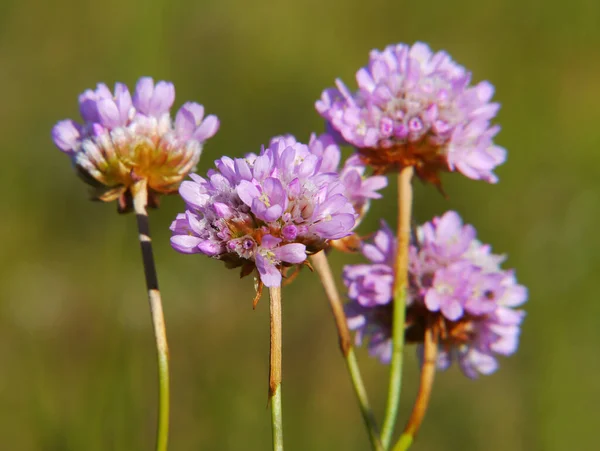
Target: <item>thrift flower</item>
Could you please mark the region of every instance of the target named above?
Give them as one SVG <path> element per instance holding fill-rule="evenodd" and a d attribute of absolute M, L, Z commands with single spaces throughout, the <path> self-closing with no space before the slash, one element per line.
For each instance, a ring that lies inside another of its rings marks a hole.
<path fill-rule="evenodd" d="M 439 333 L 438 369 L 446 369 L 455 358 L 464 373 L 471 378 L 496 371 L 496 354 L 510 355 L 517 350 L 520 325 L 526 313 L 515 309 L 527 300 L 527 289 L 516 282 L 514 271 L 499 268 L 505 257 L 492 254 L 490 246 L 480 243 L 472 226 L 463 224 L 459 215 L 451 211 L 418 228 L 415 241 L 410 247 L 406 342 L 422 342 L 426 325 L 434 324 Z M 371 264 L 347 265 L 344 271 L 344 279 L 351 303 L 347 304 L 347 315 L 350 328 L 357 331 L 357 342 L 361 343 L 365 338 L 369 340 L 370 353 L 386 363 L 390 360 L 392 346 L 391 342 L 393 283 L 393 261 L 396 243 L 393 233 L 385 224 L 375 236 L 372 244 L 363 244 L 362 252 L 370 260 Z"/>
<path fill-rule="evenodd" d="M 137 182 L 143 180 L 147 183 L 150 204 L 156 205 L 159 194 L 168 194 L 176 191 L 181 181 L 197 164 L 205 141 L 216 133 L 219 127 L 219 120 L 213 115 L 204 116 L 204 106 L 191 102 L 186 103 L 178 110 L 174 122 L 170 116 L 170 110 L 175 98 L 175 91 L 172 83 L 161 81 L 155 84 L 151 78 L 143 77 L 138 82 L 132 97 L 126 85 L 117 82 L 113 93 L 105 84 L 98 84 L 96 90 L 87 90 L 78 97 L 82 124 L 71 120 L 60 121 L 52 130 L 52 136 L 56 146 L 70 157 L 79 175 L 94 188 L 93 198 L 107 202 L 118 199 L 119 211 L 128 211 L 131 206 L 131 188 Z"/>
<path fill-rule="evenodd" d="M 355 224 L 357 215 L 351 202 L 345 195 L 345 187 L 334 167 L 337 163 L 329 151 L 319 155 L 312 152 L 307 145 L 299 143 L 293 137 L 275 138 L 259 155 L 250 154 L 243 158 L 223 157 L 215 162 L 216 169 L 209 171 L 206 179 L 192 173 L 192 180 L 183 182 L 179 191 L 186 204 L 187 212 L 178 215 L 171 227 L 173 234 L 171 242 L 174 249 L 183 253 L 200 253 L 224 261 L 229 268 L 242 267 L 242 275 L 248 275 L 256 268 L 264 285 L 271 287 L 281 285 L 283 268 L 303 263 L 308 255 L 324 249 L 330 240 L 342 238 L 350 234 Z"/>
<path fill-rule="evenodd" d="M 457 64 L 443 50 L 434 54 L 426 44 L 418 42 L 411 46 L 401 44 L 388 46 L 383 51 L 371 50 L 368 66 L 361 68 L 356 75 L 358 90 L 354 93 L 338 79 L 335 87 L 325 90 L 316 105 L 317 111 L 326 119 L 328 128 L 333 130 L 346 142 L 356 147 L 363 161 L 380 173 L 412 166 L 422 179 L 440 185 L 439 171 L 457 171 L 470 178 L 495 183 L 498 179 L 493 172 L 494 168 L 505 161 L 506 151 L 492 142 L 500 127 L 489 125 L 499 109 L 499 104 L 490 102 L 494 92 L 493 86 L 487 82 L 481 82 L 474 86 L 470 86 L 471 74 L 465 68 Z"/>

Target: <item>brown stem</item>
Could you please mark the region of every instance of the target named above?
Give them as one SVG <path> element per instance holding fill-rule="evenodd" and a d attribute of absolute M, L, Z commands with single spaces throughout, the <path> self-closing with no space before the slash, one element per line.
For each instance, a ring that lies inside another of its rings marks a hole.
<path fill-rule="evenodd" d="M 335 321 L 338 333 L 340 349 L 346 362 L 347 367 L 350 377 L 369 436 L 372 450 L 377 451 L 384 451 L 379 435 L 377 423 L 369 402 L 367 392 L 359 368 L 352 344 L 351 337 L 341 299 L 336 286 L 334 277 L 332 272 L 325 252 L 321 251 L 311 256 L 310 258 L 314 268 L 318 275 L 325 290 Z"/>
<path fill-rule="evenodd" d="M 412 187 L 411 183 L 414 170 L 412 166 L 403 168 L 398 177 L 398 197 L 399 201 L 398 210 L 397 237 L 397 246 L 394 288 L 395 292 L 406 289 L 408 285 L 408 262 L 411 226 L 412 200 Z"/>
<path fill-rule="evenodd" d="M 421 370 L 419 390 L 413 408 L 411 415 L 405 427 L 403 434 L 413 439 L 418 432 L 425 415 L 429 402 L 434 380 L 436 369 L 438 346 L 438 333 L 436 327 L 429 324 L 425 332 L 424 340 L 423 361 Z"/>
<path fill-rule="evenodd" d="M 281 287 L 269 287 L 270 299 L 270 356 L 269 379 L 269 396 L 272 396 L 277 388 L 281 384 L 282 376 L 282 318 L 281 295 Z"/>
<path fill-rule="evenodd" d="M 338 334 L 340 348 L 343 355 L 347 357 L 352 345 L 351 335 L 347 323 L 342 301 L 335 285 L 335 280 L 326 256 L 325 252 L 322 251 L 315 254 L 310 257 L 313 266 L 318 275 L 325 290 L 336 325 Z"/>
<path fill-rule="evenodd" d="M 272 438 L 274 451 L 283 451 L 282 403 L 281 389 L 282 373 L 282 317 L 281 294 L 281 287 L 269 287 L 270 299 L 270 355 L 269 378 L 269 397 L 271 405 Z"/>

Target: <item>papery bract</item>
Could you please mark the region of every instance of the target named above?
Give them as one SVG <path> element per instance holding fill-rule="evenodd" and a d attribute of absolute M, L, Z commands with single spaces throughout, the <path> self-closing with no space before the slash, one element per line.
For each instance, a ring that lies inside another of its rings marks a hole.
<path fill-rule="evenodd" d="M 138 81 L 133 98 L 126 85 L 117 82 L 113 93 L 105 84 L 98 84 L 96 90 L 87 90 L 78 97 L 83 124 L 68 120 L 61 121 L 52 129 L 52 136 L 57 147 L 71 157 L 79 175 L 94 188 L 93 198 L 105 201 L 119 199 L 119 211 L 128 211 L 131 201 L 130 188 L 140 180 L 146 180 L 150 204 L 155 204 L 159 194 L 174 193 L 182 180 L 198 163 L 204 142 L 218 131 L 219 123 L 214 115 L 204 116 L 204 108 L 199 104 L 188 102 L 182 106 L 173 122 L 170 116 L 170 110 L 175 98 L 175 91 L 172 83 L 161 81 L 155 84 L 151 78 L 143 77 Z"/>

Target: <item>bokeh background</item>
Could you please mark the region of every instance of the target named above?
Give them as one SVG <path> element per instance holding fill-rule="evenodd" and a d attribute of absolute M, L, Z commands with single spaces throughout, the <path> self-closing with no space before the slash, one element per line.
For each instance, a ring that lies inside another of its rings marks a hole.
<path fill-rule="evenodd" d="M 274 134 L 293 133 L 301 140 L 324 127 L 312 104 L 338 75 L 352 85 L 355 70 L 367 62 L 368 51 L 391 43 L 423 40 L 436 49 L 444 49 L 473 72 L 475 81 L 489 79 L 497 88 L 495 99 L 501 103 L 499 143 L 509 150 L 508 162 L 498 170 L 501 182 L 495 186 L 447 175 L 444 180 L 450 200 L 443 199 L 433 187 L 416 185 L 415 217 L 421 222 L 448 209 L 458 209 L 496 251 L 507 253 L 520 281 L 531 289 L 519 354 L 502 361 L 498 373 L 470 382 L 456 367 L 437 377 L 431 407 L 414 450 L 597 450 L 600 394 L 600 303 L 598 299 L 600 194 L 600 2 L 592 0 L 413 1 L 356 0 L 276 2 L 265 0 L 155 1 L 1 0 L 0 5 L 0 135 L 1 159 L 0 282 L 0 449 L 10 451 L 150 450 L 153 446 L 156 403 L 155 355 L 133 216 L 117 216 L 115 206 L 88 202 L 85 186 L 73 175 L 68 159 L 51 144 L 50 129 L 57 120 L 77 116 L 77 94 L 101 81 L 134 83 L 143 74 L 174 81 L 177 92 L 176 106 L 195 99 L 221 118 L 221 131 L 207 144 L 198 172 L 205 172 L 220 155 L 238 156 L 256 150 Z M 172 354 L 172 450 L 269 450 L 270 426 L 267 406 L 268 310 L 265 300 L 252 312 L 253 282 L 204 257 L 179 255 L 170 248 L 168 225 L 184 204 L 174 195 L 150 216 Z M 286 450 L 368 450 L 368 442 L 337 345 L 333 322 L 316 277 L 305 271 L 284 293 L 284 407 Z M 386 393 L 388 371 L 360 350 L 359 357 L 375 408 L 381 418 Z M 361 231 L 374 231 L 381 216 L 394 222 L 394 181 L 385 199 L 375 203 Z M 408 351 L 401 419 L 405 419 L 416 391 L 417 373 L 413 349 Z M 349 259 L 337 255 L 332 259 L 337 274 Z"/>

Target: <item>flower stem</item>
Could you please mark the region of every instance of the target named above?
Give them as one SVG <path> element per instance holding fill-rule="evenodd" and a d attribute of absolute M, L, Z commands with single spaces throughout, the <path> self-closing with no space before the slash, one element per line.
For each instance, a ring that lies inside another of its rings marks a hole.
<path fill-rule="evenodd" d="M 282 316 L 281 293 L 281 287 L 269 287 L 270 299 L 270 356 L 269 379 L 269 394 L 271 405 L 272 438 L 274 451 L 283 451 L 283 445 L 282 403 L 281 396 L 282 366 Z"/>
<path fill-rule="evenodd" d="M 412 202 L 412 184 L 413 166 L 406 166 L 400 172 L 398 178 L 398 206 L 397 249 L 395 267 L 395 276 L 393 310 L 392 341 L 392 351 L 388 397 L 384 422 L 382 432 L 382 441 L 384 449 L 388 449 L 391 442 L 396 422 L 401 392 L 402 370 L 405 324 L 405 316 L 406 298 L 408 283 L 408 258 L 410 238 L 410 229 Z"/>
<path fill-rule="evenodd" d="M 394 447 L 392 451 L 405 451 L 411 446 L 423 420 L 428 406 L 433 384 L 436 369 L 437 353 L 438 346 L 436 330 L 430 326 L 425 330 L 424 343 L 424 350 L 419 389 L 417 397 L 415 401 L 411 415 L 400 438 Z"/>
<path fill-rule="evenodd" d="M 134 208 L 136 215 L 147 289 L 158 357 L 159 395 L 159 402 L 157 428 L 156 451 L 166 451 L 168 444 L 169 418 L 169 353 L 162 306 L 161 296 L 158 286 L 158 282 L 152 247 L 147 210 L 147 188 L 146 181 L 144 180 L 136 183 L 132 189 Z"/>
<path fill-rule="evenodd" d="M 319 276 L 326 293 L 335 321 L 338 333 L 340 349 L 345 360 L 347 367 L 369 437 L 372 449 L 375 451 L 383 451 L 374 414 L 370 406 L 365 386 L 363 382 L 358 364 L 352 344 L 350 332 L 348 328 L 347 321 L 340 296 L 336 287 L 334 278 L 325 252 L 322 251 L 315 254 L 310 257 L 313 267 Z"/>

